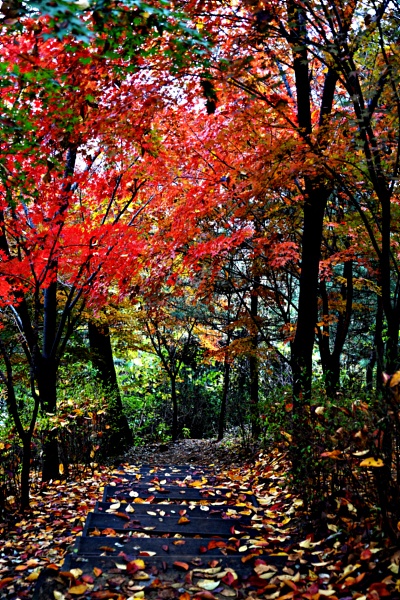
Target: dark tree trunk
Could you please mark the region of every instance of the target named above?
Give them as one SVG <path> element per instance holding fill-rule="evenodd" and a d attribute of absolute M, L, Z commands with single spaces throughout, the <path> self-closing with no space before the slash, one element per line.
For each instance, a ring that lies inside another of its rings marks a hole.
<path fill-rule="evenodd" d="M 22 459 L 21 482 L 21 509 L 24 510 L 29 508 L 30 477 L 31 449 L 31 444 L 32 436 L 28 434 L 23 438 L 23 455 Z"/>
<path fill-rule="evenodd" d="M 309 190 L 304 205 L 304 212 L 301 259 L 301 268 L 299 289 L 298 316 L 296 332 L 292 347 L 293 392 L 294 398 L 295 412 L 299 411 L 304 414 L 304 406 L 308 405 L 311 398 L 312 370 L 312 357 L 318 312 L 318 281 L 323 225 L 323 219 L 327 201 L 326 189 L 314 188 L 310 182 L 307 186 Z"/>
<path fill-rule="evenodd" d="M 292 348 L 291 358 L 293 379 L 293 443 L 292 462 L 298 483 L 307 481 L 310 440 L 312 433 L 309 413 L 312 388 L 312 358 L 318 312 L 319 263 L 320 262 L 324 215 L 330 191 L 329 184 L 322 175 L 322 170 L 316 165 L 315 175 L 306 174 L 303 179 L 304 190 L 303 227 L 301 245 L 301 265 L 299 287 L 298 312 L 297 326 Z M 312 107 L 311 79 L 309 69 L 307 20 L 305 13 L 306 7 L 293 0 L 288 0 L 287 5 L 289 28 L 289 41 L 292 47 L 293 67 L 296 91 L 298 134 L 306 145 L 312 144 L 311 135 L 313 130 L 311 117 Z M 332 107 L 337 75 L 329 69 L 325 76 L 319 119 L 319 145 L 324 146 L 328 120 Z"/>
<path fill-rule="evenodd" d="M 324 215 L 330 188 L 317 173 L 314 179 L 307 174 L 304 178 L 304 188 L 303 228 L 301 246 L 301 267 L 299 287 L 298 318 L 295 337 L 292 347 L 293 389 L 294 401 L 294 414 L 305 415 L 304 406 L 308 404 L 311 398 L 312 368 L 312 357 L 318 312 L 318 285 Z M 311 91 L 307 45 L 307 32 L 304 8 L 296 2 L 289 0 L 287 4 L 290 26 L 290 42 L 292 46 L 297 106 L 297 117 L 300 137 L 308 144 L 312 131 L 311 108 Z M 328 116 L 331 112 L 337 75 L 329 70 L 325 77 L 319 122 L 322 144 Z"/>
<path fill-rule="evenodd" d="M 383 383 L 382 379 L 384 351 L 384 346 L 382 338 L 383 328 L 383 305 L 381 296 L 377 294 L 377 305 L 375 321 L 375 329 L 373 347 L 367 367 L 366 372 L 366 387 L 368 391 L 373 391 L 373 373 L 376 364 L 376 390 L 383 390 Z"/>
<path fill-rule="evenodd" d="M 230 378 L 230 371 L 231 367 L 227 356 L 225 356 L 224 366 L 223 389 L 221 403 L 220 408 L 218 430 L 218 436 L 217 440 L 220 441 L 224 438 L 225 426 L 227 403 L 229 390 Z"/>
<path fill-rule="evenodd" d="M 36 376 L 41 404 L 43 412 L 50 415 L 55 415 L 57 407 L 57 391 L 56 387 L 58 366 L 54 357 L 55 353 L 54 345 L 56 336 L 57 318 L 57 284 L 55 280 L 48 288 L 44 290 L 44 315 L 43 338 L 43 350 L 42 355 L 37 357 Z M 59 464 L 57 431 L 50 427 L 45 433 L 45 437 L 43 449 L 43 466 L 42 477 L 43 481 L 47 481 L 59 478 Z M 56 277 L 57 267 L 57 263 L 55 261 L 50 270 Z"/>
<path fill-rule="evenodd" d="M 98 374 L 98 379 L 111 398 L 111 402 L 108 407 L 108 412 L 111 428 L 109 436 L 107 438 L 107 452 L 116 453 L 121 450 L 121 445 L 128 445 L 133 443 L 133 437 L 126 416 L 124 415 L 123 408 L 113 357 L 109 328 L 107 324 L 101 324 L 89 321 L 88 325 L 89 339 L 92 363 Z"/>
<path fill-rule="evenodd" d="M 42 410 L 45 414 L 50 416 L 56 414 L 57 402 L 57 390 L 56 386 L 57 380 L 57 364 L 52 360 L 46 360 L 41 358 L 39 366 L 37 370 L 37 380 Z M 59 468 L 59 458 L 57 430 L 52 428 L 50 425 L 44 434 L 43 451 L 43 458 L 42 477 L 43 481 L 48 481 L 52 479 L 57 479 L 60 477 Z"/>
<path fill-rule="evenodd" d="M 323 370 L 325 377 L 325 388 L 328 397 L 334 398 L 340 381 L 340 358 L 347 337 L 351 319 L 353 298 L 353 264 L 351 260 L 344 264 L 343 271 L 343 276 L 346 281 L 342 286 L 340 294 L 342 299 L 345 303 L 345 310 L 339 313 L 336 326 L 336 332 L 333 344 L 333 351 L 330 350 L 330 329 L 329 324 L 323 327 L 322 334 L 319 330 L 319 347 Z M 328 296 L 324 280 L 320 286 L 323 309 L 323 316 L 327 317 L 329 313 Z"/>
<path fill-rule="evenodd" d="M 251 352 L 249 360 L 250 378 L 250 413 L 251 419 L 252 437 L 257 440 L 260 435 L 261 430 L 260 426 L 259 403 L 259 359 L 257 354 L 258 350 L 258 342 L 259 338 L 257 329 L 258 325 L 257 321 L 258 317 L 258 288 L 260 284 L 260 277 L 256 275 L 250 303 L 250 314 L 253 322 L 251 327 L 254 331 L 251 342 Z"/>
<path fill-rule="evenodd" d="M 171 397 L 173 410 L 172 427 L 172 440 L 176 442 L 178 435 L 178 403 L 177 398 L 176 379 L 176 375 L 170 375 L 171 385 Z"/>

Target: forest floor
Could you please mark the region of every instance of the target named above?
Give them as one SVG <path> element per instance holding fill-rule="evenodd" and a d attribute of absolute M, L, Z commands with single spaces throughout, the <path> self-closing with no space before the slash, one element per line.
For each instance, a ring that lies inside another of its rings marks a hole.
<path fill-rule="evenodd" d="M 204 440 L 183 440 L 178 442 L 130 449 L 123 457 L 124 466 L 147 464 L 167 465 L 190 464 L 209 466 L 227 481 L 240 481 L 255 493 L 259 502 L 263 531 L 263 554 L 255 563 L 255 572 L 250 585 L 233 585 L 231 590 L 226 588 L 223 594 L 213 593 L 206 589 L 174 596 L 179 600 L 223 600 L 228 597 L 244 600 L 254 600 L 259 597 L 265 600 L 321 600 L 325 598 L 345 600 L 378 600 L 383 597 L 400 599 L 400 550 L 393 547 L 370 521 L 360 519 L 355 508 L 346 498 L 337 500 L 335 510 L 324 515 L 319 521 L 311 522 L 304 509 L 303 502 L 290 491 L 287 480 L 288 464 L 283 449 L 272 449 L 267 453 L 254 448 L 243 449 L 237 440 L 220 443 Z M 46 567 L 61 569 L 66 553 L 70 552 L 77 536 L 81 534 L 87 514 L 101 497 L 104 486 L 120 477 L 122 469 L 98 466 L 91 472 L 83 472 L 74 482 L 55 481 L 44 486 L 37 482 L 33 488 L 30 512 L 9 522 L 0 523 L 0 597 L 5 600 L 32 599 L 34 587 L 41 570 Z M 71 592 L 47 600 L 71 600 L 75 598 L 117 598 L 121 600 L 148 597 L 142 593 L 126 595 L 116 593 L 91 591 L 92 586 L 86 585 L 87 592 L 78 595 Z M 278 572 L 267 562 L 268 555 L 285 557 L 285 567 Z M 170 599 L 160 589 L 159 598 L 165 600 Z M 70 589 L 80 589 L 73 581 Z"/>
<path fill-rule="evenodd" d="M 216 442 L 215 440 L 203 439 L 185 439 L 163 444 L 154 444 L 141 447 L 134 447 L 123 455 L 123 461 L 134 464 L 182 465 L 189 464 L 208 466 L 212 465 L 219 468 L 240 466 L 253 458 L 255 458 L 259 449 L 257 445 L 248 444 L 244 445 L 236 438 L 227 438 L 222 442 Z"/>

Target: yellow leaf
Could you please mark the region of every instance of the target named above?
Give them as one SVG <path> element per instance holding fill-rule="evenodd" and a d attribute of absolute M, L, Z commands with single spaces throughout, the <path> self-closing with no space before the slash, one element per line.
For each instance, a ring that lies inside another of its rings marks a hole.
<path fill-rule="evenodd" d="M 390 387 L 394 387 L 400 384 L 400 371 L 398 371 L 392 375 L 390 379 L 389 384 Z"/>
<path fill-rule="evenodd" d="M 65 600 L 65 595 L 59 591 L 55 590 L 53 592 L 54 599 L 57 600 Z"/>
<path fill-rule="evenodd" d="M 372 457 L 370 457 L 365 459 L 360 463 L 361 468 L 362 467 L 383 467 L 384 463 L 382 459 L 375 459 Z"/>
<path fill-rule="evenodd" d="M 74 595 L 80 595 L 86 592 L 89 588 L 88 586 L 84 584 L 79 584 L 81 585 L 71 586 L 73 587 L 69 588 L 68 593 Z"/>
<path fill-rule="evenodd" d="M 70 572 L 76 580 L 77 579 L 83 574 L 83 571 L 80 569 L 78 568 L 74 568 L 70 570 Z"/>
<path fill-rule="evenodd" d="M 217 588 L 220 584 L 220 583 L 221 582 L 212 580 L 206 579 L 201 579 L 197 582 L 197 586 L 208 591 L 212 591 Z"/>
<path fill-rule="evenodd" d="M 299 543 L 299 546 L 302 548 L 309 549 L 314 547 L 319 544 L 318 543 L 314 543 L 312 542 L 308 539 L 305 540 Z"/>
<path fill-rule="evenodd" d="M 144 559 L 137 559 L 130 562 L 129 565 L 132 566 L 134 565 L 137 569 L 142 570 L 145 568 L 145 562 L 142 560 Z"/>

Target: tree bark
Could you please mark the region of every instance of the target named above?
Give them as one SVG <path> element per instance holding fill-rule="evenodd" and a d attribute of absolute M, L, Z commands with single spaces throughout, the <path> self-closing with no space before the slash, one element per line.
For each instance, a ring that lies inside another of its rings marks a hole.
<path fill-rule="evenodd" d="M 42 410 L 48 415 L 56 415 L 57 391 L 56 385 L 57 381 L 57 364 L 52 360 L 42 358 L 41 363 L 37 372 L 37 380 Z M 57 430 L 52 428 L 50 424 L 44 434 L 43 453 L 42 480 L 47 481 L 54 479 L 60 478 L 59 467 L 59 459 Z"/>
<path fill-rule="evenodd" d="M 257 326 L 258 312 L 258 302 L 259 298 L 258 293 L 258 288 L 260 284 L 260 276 L 255 276 L 253 289 L 252 291 L 250 303 L 250 313 L 252 321 L 252 328 L 254 331 L 251 341 L 251 353 L 249 358 L 250 380 L 250 409 L 252 436 L 255 441 L 260 435 L 261 430 L 260 425 L 259 402 L 259 361 L 257 353 L 258 351 L 258 343 L 259 339 Z"/>
<path fill-rule="evenodd" d="M 177 398 L 176 379 L 176 375 L 170 374 L 171 388 L 171 397 L 173 410 L 172 427 L 172 440 L 176 442 L 178 435 L 178 403 Z"/>
<path fill-rule="evenodd" d="M 340 358 L 347 337 L 351 319 L 353 298 L 353 265 L 352 261 L 347 261 L 343 267 L 343 276 L 347 282 L 342 284 L 340 293 L 342 299 L 345 304 L 344 310 L 340 311 L 337 320 L 335 337 L 334 338 L 332 352 L 330 348 L 330 328 L 329 324 L 323 326 L 322 334 L 319 329 L 319 346 L 322 365 L 325 378 L 325 387 L 328 398 L 334 398 L 340 381 Z M 320 285 L 324 317 L 329 315 L 328 296 L 325 281 L 322 281 Z"/>
<path fill-rule="evenodd" d="M 89 321 L 88 326 L 89 339 L 92 363 L 98 374 L 98 380 L 102 385 L 109 395 L 111 399 L 107 409 L 109 420 L 111 427 L 110 433 L 107 437 L 107 452 L 115 453 L 119 451 L 121 445 L 128 445 L 133 443 L 133 437 L 126 416 L 124 415 L 122 401 L 118 384 L 114 362 L 109 328 L 107 324 L 102 324 Z"/>
<path fill-rule="evenodd" d="M 376 376 L 375 380 L 376 390 L 383 390 L 382 372 L 384 353 L 384 346 L 382 338 L 383 328 L 383 305 L 381 296 L 377 294 L 377 304 L 375 322 L 375 329 L 373 347 L 367 367 L 366 372 L 366 389 L 371 392 L 373 389 L 373 373 L 376 364 Z"/>
<path fill-rule="evenodd" d="M 227 403 L 229 390 L 230 378 L 230 373 L 231 367 L 227 355 L 225 355 L 224 366 L 223 388 L 220 408 L 218 428 L 218 436 L 217 441 L 221 441 L 224 437 Z"/>

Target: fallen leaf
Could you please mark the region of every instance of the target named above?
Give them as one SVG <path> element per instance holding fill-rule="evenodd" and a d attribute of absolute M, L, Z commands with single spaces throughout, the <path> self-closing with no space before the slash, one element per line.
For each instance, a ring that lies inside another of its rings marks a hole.
<path fill-rule="evenodd" d="M 208 591 L 212 591 L 216 589 L 220 584 L 220 583 L 221 582 L 212 580 L 206 579 L 201 579 L 197 581 L 197 586 Z"/>
<path fill-rule="evenodd" d="M 180 568 L 186 571 L 188 571 L 190 567 L 188 566 L 190 565 L 184 562 L 176 561 L 173 564 L 175 567 Z"/>
<path fill-rule="evenodd" d="M 70 569 L 69 573 L 76 579 L 78 579 L 83 573 L 83 571 L 81 569 L 77 568 L 72 568 L 74 569 Z"/>
<path fill-rule="evenodd" d="M 80 595 L 85 593 L 89 588 L 90 587 L 84 584 L 78 584 L 80 585 L 73 586 L 68 589 L 68 593 L 74 595 Z"/>
<path fill-rule="evenodd" d="M 179 518 L 178 523 L 179 524 L 185 524 L 190 523 L 190 519 L 186 518 L 188 517 L 183 516 Z"/>
<path fill-rule="evenodd" d="M 372 457 L 368 457 L 370 458 L 367 458 L 362 461 L 361 462 L 359 466 L 362 467 L 383 467 L 384 463 L 382 459 L 375 459 Z"/>

